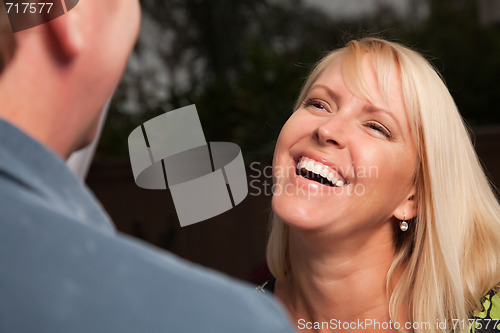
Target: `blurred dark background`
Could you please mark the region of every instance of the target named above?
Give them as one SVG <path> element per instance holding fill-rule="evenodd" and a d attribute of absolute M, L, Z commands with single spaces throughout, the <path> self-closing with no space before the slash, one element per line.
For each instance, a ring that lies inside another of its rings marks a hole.
<path fill-rule="evenodd" d="M 425 55 L 443 75 L 460 111 L 472 129 L 477 151 L 492 181 L 500 185 L 500 1 L 493 0 L 257 0 L 143 0 L 142 31 L 121 85 L 116 93 L 87 182 L 111 216 L 119 230 L 166 249 L 196 263 L 219 270 L 238 278 L 258 283 L 267 278 L 264 263 L 264 254 L 270 210 L 270 183 L 269 170 L 274 144 L 281 127 L 288 117 L 302 83 L 312 65 L 330 50 L 342 46 L 350 39 L 370 35 L 379 36 L 411 46 Z M 230 141 L 241 146 L 247 168 L 248 181 L 253 181 L 249 195 L 239 206 L 219 216 L 181 229 L 169 191 L 145 191 L 135 185 L 128 156 L 127 138 L 131 131 L 144 122 L 160 114 L 190 104 L 196 104 L 207 141 Z"/>

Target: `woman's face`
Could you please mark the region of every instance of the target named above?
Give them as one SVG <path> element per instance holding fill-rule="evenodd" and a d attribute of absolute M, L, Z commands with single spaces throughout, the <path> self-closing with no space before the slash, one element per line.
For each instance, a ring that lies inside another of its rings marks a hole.
<path fill-rule="evenodd" d="M 390 226 L 393 215 L 402 220 L 403 214 L 412 218 L 406 210 L 414 188 L 411 183 L 416 164 L 416 148 L 403 104 L 400 82 L 396 79 L 391 82 L 390 96 L 387 102 L 381 95 L 370 57 L 366 54 L 361 63 L 367 87 L 373 97 L 373 104 L 365 99 L 354 95 L 346 86 L 343 79 L 340 60 L 336 60 L 319 76 L 301 105 L 292 115 L 282 129 L 277 142 L 273 164 L 274 183 L 273 209 L 279 218 L 293 227 L 306 230 L 321 229 L 344 235 L 362 230 L 368 231 L 383 226 Z"/>

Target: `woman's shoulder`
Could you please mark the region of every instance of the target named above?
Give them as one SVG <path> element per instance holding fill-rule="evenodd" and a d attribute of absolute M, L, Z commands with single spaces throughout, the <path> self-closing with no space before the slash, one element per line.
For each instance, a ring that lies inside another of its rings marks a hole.
<path fill-rule="evenodd" d="M 486 333 L 490 332 L 493 333 L 495 332 L 500 333 L 500 293 L 496 290 L 490 290 L 481 300 L 482 308 L 475 312 L 470 320 L 470 324 L 471 322 L 469 333 Z"/>

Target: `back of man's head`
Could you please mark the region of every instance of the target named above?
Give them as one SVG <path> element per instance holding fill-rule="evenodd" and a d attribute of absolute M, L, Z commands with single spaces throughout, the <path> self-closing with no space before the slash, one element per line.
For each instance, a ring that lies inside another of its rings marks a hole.
<path fill-rule="evenodd" d="M 65 159 L 74 151 L 92 142 L 97 130 L 101 110 L 118 83 L 138 34 L 140 18 L 139 2 L 135 0 L 87 0 L 83 1 L 67 0 L 55 0 L 49 16 L 39 11 L 48 12 L 49 7 L 43 7 L 41 2 L 18 3 L 5 8 L 4 1 L 0 2 L 0 118 L 14 125 Z M 67 11 L 68 2 L 76 5 Z M 26 4 L 33 7 L 33 14 L 30 13 L 31 7 L 25 8 Z"/>

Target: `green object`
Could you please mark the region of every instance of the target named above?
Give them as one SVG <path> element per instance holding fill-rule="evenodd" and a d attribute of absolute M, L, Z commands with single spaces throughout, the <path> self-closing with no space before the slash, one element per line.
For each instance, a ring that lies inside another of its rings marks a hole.
<path fill-rule="evenodd" d="M 482 300 L 482 309 L 474 313 L 472 317 L 469 321 L 469 332 L 473 333 L 500 332 L 500 295 L 494 291 L 490 290 L 487 295 L 484 296 Z"/>

